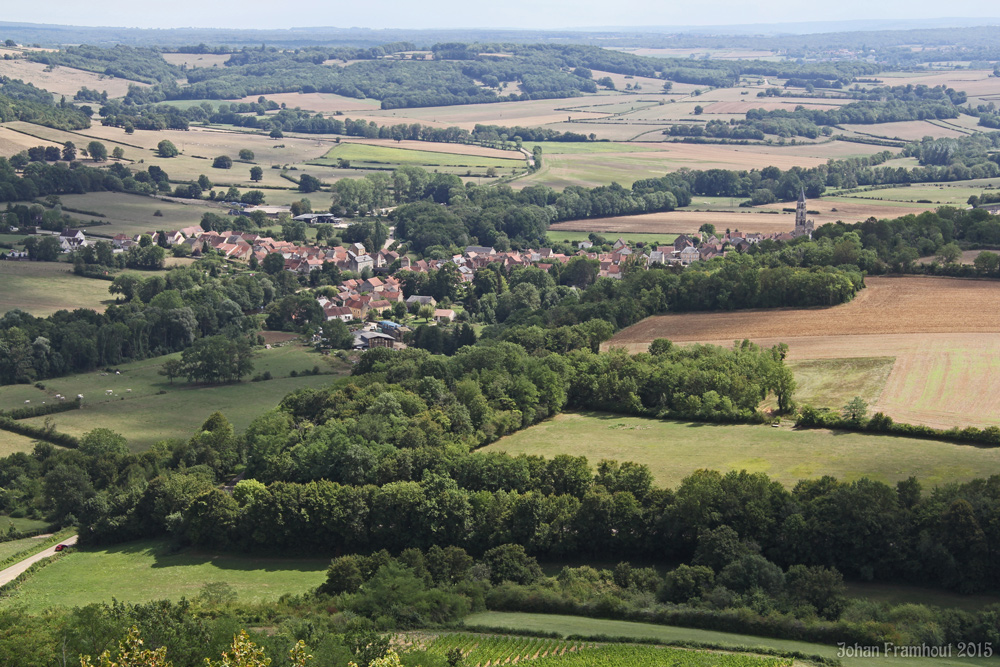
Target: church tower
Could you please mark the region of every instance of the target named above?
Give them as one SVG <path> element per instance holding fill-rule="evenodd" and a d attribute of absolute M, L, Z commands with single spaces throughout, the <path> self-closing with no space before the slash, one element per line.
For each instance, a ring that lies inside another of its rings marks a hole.
<path fill-rule="evenodd" d="M 800 187 L 800 194 L 796 207 L 794 236 L 808 235 L 811 237 L 814 225 L 812 221 L 807 220 L 807 208 L 804 189 Z"/>

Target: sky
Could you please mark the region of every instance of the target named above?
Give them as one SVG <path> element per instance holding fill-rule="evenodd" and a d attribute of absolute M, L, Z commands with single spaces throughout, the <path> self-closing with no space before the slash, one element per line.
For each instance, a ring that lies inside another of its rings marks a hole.
<path fill-rule="evenodd" d="M 3 21 L 73 25 L 154 28 L 199 27 L 254 28 L 326 27 L 405 28 L 528 28 L 551 29 L 608 26 L 676 26 L 769 23 L 836 20 L 996 16 L 1000 11 L 992 0 L 953 0 L 945 5 L 935 0 L 840 0 L 832 4 L 802 0 L 701 0 L 697 2 L 670 0 L 492 0 L 293 0 L 287 3 L 270 0 L 170 0 L 166 2 L 136 2 L 132 0 L 46 0 L 27 2 L 6 0 Z"/>

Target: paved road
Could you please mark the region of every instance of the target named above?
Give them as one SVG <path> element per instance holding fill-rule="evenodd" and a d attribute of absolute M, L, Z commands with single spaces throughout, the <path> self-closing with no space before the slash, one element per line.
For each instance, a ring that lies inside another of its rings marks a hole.
<path fill-rule="evenodd" d="M 55 545 L 49 548 L 1 571 L 0 572 L 0 586 L 4 585 L 15 579 L 33 564 L 55 554 Z M 72 535 L 61 542 L 61 544 L 70 545 L 75 545 L 77 541 L 77 535 Z"/>

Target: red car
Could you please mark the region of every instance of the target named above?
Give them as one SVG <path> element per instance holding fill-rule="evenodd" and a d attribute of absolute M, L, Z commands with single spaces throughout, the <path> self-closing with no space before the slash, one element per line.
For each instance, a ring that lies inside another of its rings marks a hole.
<path fill-rule="evenodd" d="M 59 544 L 54 547 L 55 552 L 60 552 L 68 548 L 68 545 L 63 544 Z"/>

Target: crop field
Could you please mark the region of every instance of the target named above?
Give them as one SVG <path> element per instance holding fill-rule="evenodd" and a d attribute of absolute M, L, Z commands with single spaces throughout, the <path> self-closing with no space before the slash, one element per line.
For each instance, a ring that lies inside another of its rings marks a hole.
<path fill-rule="evenodd" d="M 18 79 L 49 91 L 58 96 L 66 96 L 69 101 L 84 86 L 97 91 L 107 91 L 110 98 L 123 97 L 128 91 L 129 85 L 148 86 L 148 84 L 136 82 L 68 67 L 58 66 L 49 72 L 46 65 L 21 59 L 15 60 L 0 60 L 0 75 Z"/>
<path fill-rule="evenodd" d="M 199 224 L 203 213 L 209 211 L 225 216 L 227 209 L 205 201 L 163 199 L 126 193 L 97 192 L 77 195 L 60 195 L 62 206 L 84 211 L 100 212 L 106 217 L 99 217 L 72 211 L 66 211 L 72 218 L 81 222 L 81 229 L 104 236 L 112 236 L 119 233 L 133 235 L 159 230 L 169 231 Z M 158 210 L 162 215 L 155 215 Z"/>
<path fill-rule="evenodd" d="M 905 187 L 874 189 L 838 196 L 825 197 L 821 200 L 814 200 L 809 203 L 810 208 L 815 208 L 813 204 L 834 201 L 846 203 L 850 200 L 859 200 L 876 205 L 876 201 L 890 201 L 914 203 L 920 200 L 929 201 L 936 205 L 948 205 L 966 207 L 970 196 L 987 193 L 1000 187 L 1000 179 L 976 179 L 949 183 L 935 183 L 913 184 Z"/>
<path fill-rule="evenodd" d="M 54 141 L 43 140 L 27 135 L 4 126 L 0 126 L 0 156 L 8 157 L 16 154 L 29 148 L 41 145 L 48 146 L 62 146 Z"/>
<path fill-rule="evenodd" d="M 480 612 L 465 618 L 465 624 L 524 630 L 555 632 L 564 635 L 603 635 L 641 639 L 655 639 L 663 641 L 696 641 L 744 650 L 748 647 L 764 647 L 778 650 L 837 658 L 838 647 L 791 640 L 774 639 L 726 632 L 632 622 L 561 615 L 514 612 Z M 913 667 L 997 667 L 997 658 L 909 658 L 903 659 L 881 658 L 846 658 L 839 658 L 846 667 L 891 667 L 904 664 Z"/>
<path fill-rule="evenodd" d="M 819 213 L 810 213 L 808 217 L 818 225 L 840 221 L 848 223 L 863 221 L 872 216 L 879 218 L 894 218 L 936 209 L 938 203 L 922 204 L 871 198 L 866 197 L 871 193 L 865 192 L 858 196 L 826 197 L 816 200 L 809 200 L 808 209 Z M 758 207 L 752 210 L 769 211 L 781 211 L 785 208 L 792 208 L 795 204 L 788 202 L 779 202 Z"/>
<path fill-rule="evenodd" d="M 644 350 L 651 340 L 661 337 L 680 342 L 698 342 L 728 345 L 745 337 L 763 345 L 789 344 L 789 361 L 891 357 L 896 359 L 878 400 L 870 406 L 900 421 L 940 427 L 1000 424 L 1000 337 L 1000 315 L 994 307 L 1000 297 L 1000 286 L 995 282 L 916 277 L 894 278 L 868 277 L 867 287 L 850 303 L 828 308 L 660 315 L 649 318 L 617 334 L 605 346 L 623 347 L 632 352 Z M 871 390 L 870 380 L 859 376 L 852 385 L 845 384 L 837 391 L 858 394 Z M 835 406 L 836 394 L 825 402 Z"/>
<path fill-rule="evenodd" d="M 1000 474 L 1000 450 L 895 436 L 874 435 L 817 429 L 795 430 L 789 425 L 776 428 L 759 425 L 730 425 L 669 421 L 601 413 L 565 413 L 502 439 L 479 451 L 539 455 L 549 458 L 562 454 L 586 457 L 593 466 L 604 458 L 648 464 L 658 485 L 673 488 L 697 469 L 738 470 L 763 473 L 791 489 L 801 479 L 816 479 L 828 474 L 846 482 L 865 477 L 893 484 L 914 474 L 927 487 Z"/>
<path fill-rule="evenodd" d="M 189 438 L 213 411 L 221 411 L 237 430 L 242 430 L 257 416 L 276 406 L 285 395 L 300 388 L 324 386 L 348 370 L 343 363 L 331 357 L 324 357 L 300 345 L 290 344 L 283 347 L 257 351 L 254 361 L 254 374 L 270 372 L 274 379 L 262 382 L 250 382 L 249 378 L 237 384 L 208 386 L 191 384 L 180 378 L 171 383 L 157 373 L 165 361 L 179 355 L 170 355 L 118 366 L 121 375 L 99 371 L 45 380 L 45 392 L 32 388 L 36 393 L 33 404 L 49 399 L 57 393 L 70 397 L 81 394 L 85 397 L 82 409 L 51 415 L 57 430 L 78 436 L 97 427 L 110 428 L 126 437 L 134 451 L 141 451 L 164 439 Z M 13 397 L 7 398 L 8 387 L 0 388 L 0 407 L 9 408 L 23 406 L 22 389 Z M 300 375 L 315 366 L 320 366 L 321 375 Z M 24 421 L 41 425 L 45 419 L 40 417 Z M 291 370 L 299 373 L 298 377 L 290 377 Z"/>
<path fill-rule="evenodd" d="M 745 115 L 748 111 L 756 109 L 793 111 L 796 107 L 801 105 L 810 110 L 826 110 L 840 107 L 844 102 L 836 101 L 817 101 L 812 98 L 788 98 L 761 100 L 755 99 L 740 101 L 724 101 L 716 102 L 704 107 L 704 114 L 738 114 Z"/>
<path fill-rule="evenodd" d="M 880 73 L 879 78 L 885 81 L 885 85 L 895 86 L 912 84 L 917 85 L 926 85 L 930 87 L 942 85 L 966 92 L 970 98 L 969 102 L 975 105 L 980 100 L 996 100 L 1000 95 L 1000 79 L 991 76 L 993 70 L 963 70 L 947 72 L 918 72 Z"/>
<path fill-rule="evenodd" d="M 75 549 L 29 578 L 13 596 L 4 600 L 3 606 L 20 605 L 35 613 L 54 606 L 71 607 L 116 600 L 135 603 L 164 599 L 196 598 L 206 583 L 227 583 L 236 593 L 240 602 L 274 600 L 286 593 L 301 595 L 323 583 L 331 554 L 309 559 L 248 557 L 239 555 L 206 553 L 188 550 L 175 554 L 166 542 L 142 541 L 101 549 Z"/>
<path fill-rule="evenodd" d="M 522 152 L 515 150 L 505 150 L 472 144 L 466 144 L 407 140 L 397 141 L 390 139 L 373 139 L 349 137 L 341 137 L 340 145 L 350 144 L 415 151 L 442 153 L 463 157 L 468 156 L 483 158 L 495 158 L 503 160 L 514 160 L 523 162 L 525 158 Z"/>
<path fill-rule="evenodd" d="M 360 164 L 383 165 L 400 165 L 466 167 L 493 167 L 511 169 L 525 168 L 525 163 L 523 155 L 519 157 L 474 154 L 470 151 L 456 152 L 431 151 L 355 142 L 342 142 L 327 152 L 323 157 L 321 163 L 334 162 L 341 159 Z"/>
<path fill-rule="evenodd" d="M 85 278 L 74 275 L 70 264 L 58 262 L 0 261 L 0 314 L 18 308 L 37 316 L 46 316 L 63 309 L 90 308 L 101 312 L 113 299 L 108 291 L 109 281 Z"/>

